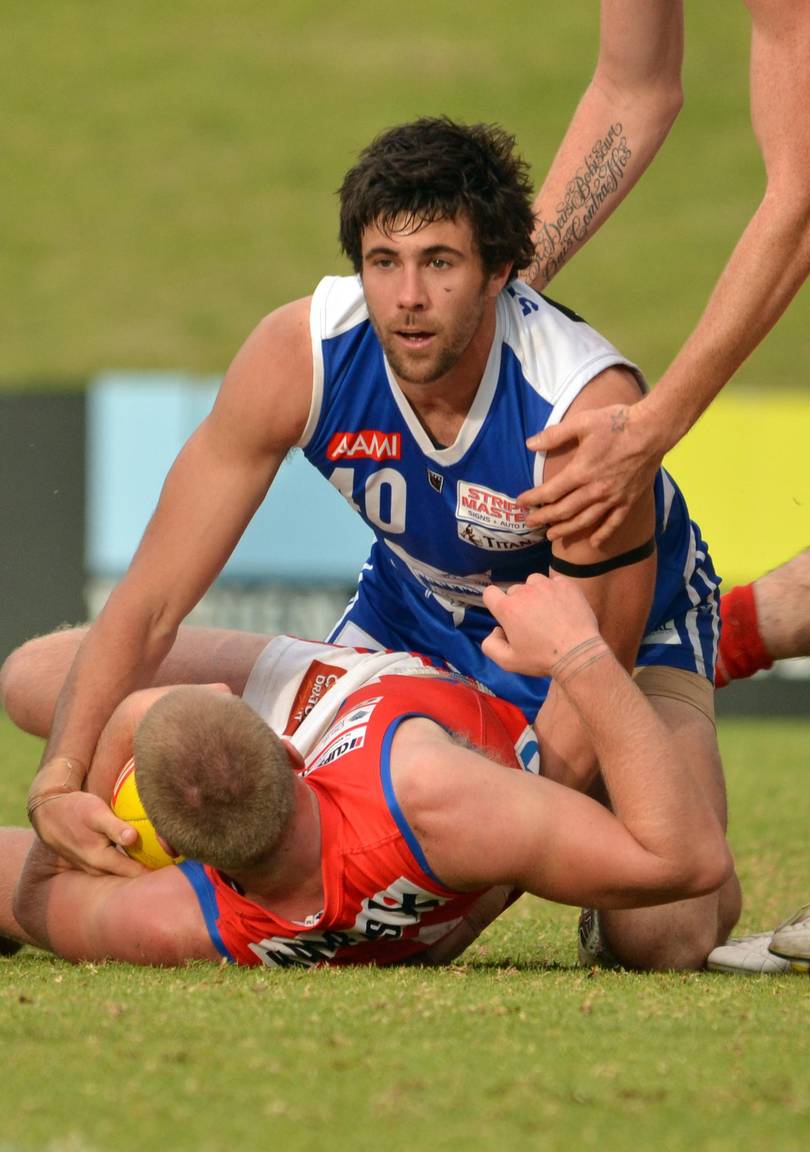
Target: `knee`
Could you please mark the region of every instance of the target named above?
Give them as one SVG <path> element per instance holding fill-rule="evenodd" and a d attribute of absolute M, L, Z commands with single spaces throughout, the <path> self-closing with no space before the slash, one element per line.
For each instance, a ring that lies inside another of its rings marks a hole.
<path fill-rule="evenodd" d="M 702 969 L 710 952 L 717 946 L 723 931 L 719 924 L 717 908 L 704 910 L 688 909 L 673 916 L 667 907 L 662 907 L 660 916 L 651 915 L 651 909 L 641 923 L 626 921 L 614 927 L 607 921 L 603 929 L 606 943 L 611 952 L 623 967 L 646 971 L 693 971 Z"/>
<path fill-rule="evenodd" d="M 65 676 L 83 634 L 82 629 L 71 629 L 27 641 L 8 656 L 0 669 L 0 703 L 14 724 L 22 730 L 41 737 L 48 736 L 56 702 Z"/>
<path fill-rule="evenodd" d="M 26 643 L 11 653 L 0 668 L 0 701 L 4 710 L 15 725 L 26 731 L 32 731 L 33 718 L 31 705 L 32 695 L 31 689 L 35 676 L 34 667 L 38 662 L 38 639 Z"/>

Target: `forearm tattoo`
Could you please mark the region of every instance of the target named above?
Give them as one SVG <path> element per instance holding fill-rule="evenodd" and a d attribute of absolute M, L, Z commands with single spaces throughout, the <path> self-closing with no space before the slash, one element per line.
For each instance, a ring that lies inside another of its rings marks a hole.
<path fill-rule="evenodd" d="M 555 214 L 547 220 L 538 215 L 536 234 L 536 256 L 532 265 L 523 276 L 530 282 L 538 278 L 547 284 L 565 263 L 572 249 L 587 239 L 606 202 L 617 193 L 632 154 L 620 122 L 616 122 L 595 143 L 566 187 L 564 198 L 555 208 Z"/>

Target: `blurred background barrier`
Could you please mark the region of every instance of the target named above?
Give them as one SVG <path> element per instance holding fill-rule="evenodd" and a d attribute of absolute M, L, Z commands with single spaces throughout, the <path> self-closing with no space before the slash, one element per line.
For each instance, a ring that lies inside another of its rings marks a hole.
<path fill-rule="evenodd" d="M 273 633 L 285 631 L 315 637 L 325 635 L 336 621 L 352 593 L 357 574 L 371 544 L 372 534 L 336 491 L 296 450 L 283 463 L 269 498 L 259 508 L 218 581 L 189 618 L 192 623 L 217 625 Z M 87 530 L 85 560 L 88 614 L 97 615 L 112 585 L 126 569 L 157 500 L 165 477 L 179 449 L 213 404 L 218 382 L 161 374 L 108 374 L 94 382 L 87 391 Z M 203 490 L 198 497 L 204 501 L 210 495 Z"/>
<path fill-rule="evenodd" d="M 0 392 L 0 659 L 24 639 L 85 618 L 85 401 L 83 392 L 32 389 L 22 393 Z"/>

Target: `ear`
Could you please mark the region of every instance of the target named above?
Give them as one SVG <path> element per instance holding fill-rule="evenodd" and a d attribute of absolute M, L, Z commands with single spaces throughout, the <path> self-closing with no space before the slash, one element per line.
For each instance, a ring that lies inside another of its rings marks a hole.
<path fill-rule="evenodd" d="M 510 262 L 490 274 L 487 287 L 487 293 L 492 297 L 497 296 L 509 281 L 513 273 L 513 264 Z"/>
<path fill-rule="evenodd" d="M 285 746 L 290 762 L 291 767 L 295 772 L 305 767 L 305 761 L 302 754 L 288 738 L 282 737 L 282 742 Z"/>
<path fill-rule="evenodd" d="M 155 830 L 156 837 L 162 849 L 173 859 L 180 855 L 170 843 Z"/>

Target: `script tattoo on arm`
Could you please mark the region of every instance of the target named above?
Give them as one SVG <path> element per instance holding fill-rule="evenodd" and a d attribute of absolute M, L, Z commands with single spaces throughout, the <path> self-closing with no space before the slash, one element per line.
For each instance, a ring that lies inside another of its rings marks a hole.
<path fill-rule="evenodd" d="M 530 281 L 540 277 L 547 284 L 562 267 L 573 249 L 586 241 L 593 230 L 594 223 L 600 215 L 609 215 L 613 206 L 606 203 L 617 193 L 632 154 L 620 122 L 615 122 L 594 144 L 566 186 L 564 198 L 555 208 L 554 215 L 546 219 L 538 215 L 536 233 L 536 257 L 530 269 L 521 276 Z"/>

